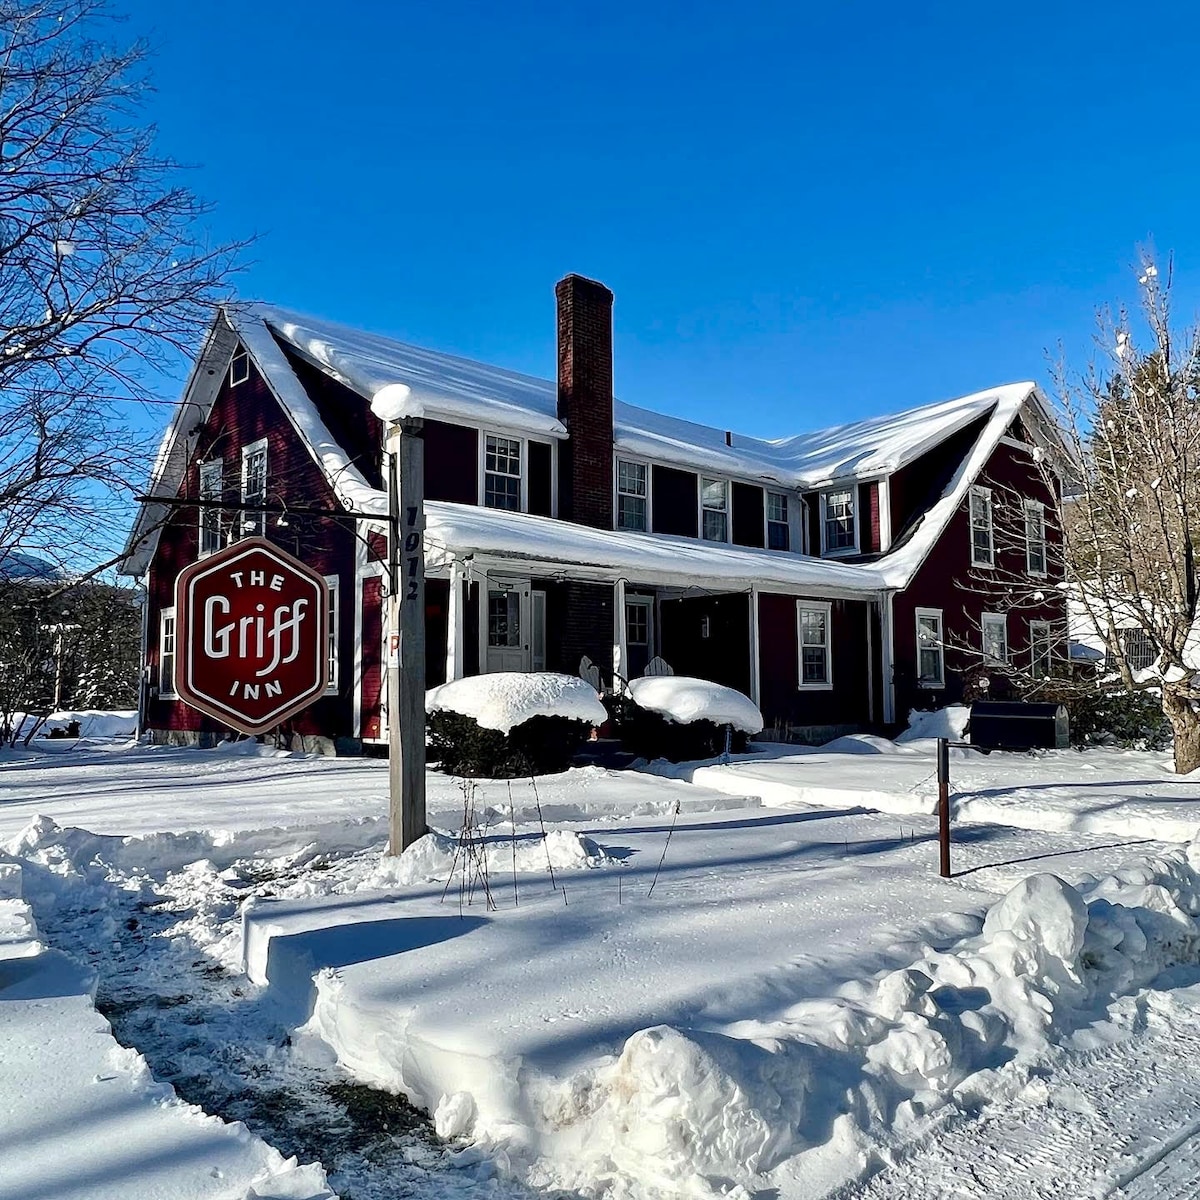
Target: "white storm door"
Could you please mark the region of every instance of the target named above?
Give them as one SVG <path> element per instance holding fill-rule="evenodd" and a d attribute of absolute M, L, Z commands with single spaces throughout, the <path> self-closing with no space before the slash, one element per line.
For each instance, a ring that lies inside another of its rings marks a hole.
<path fill-rule="evenodd" d="M 487 673 L 504 671 L 527 672 L 531 667 L 531 590 L 529 581 L 489 578 L 485 613 L 486 627 L 486 658 L 485 669 Z"/>

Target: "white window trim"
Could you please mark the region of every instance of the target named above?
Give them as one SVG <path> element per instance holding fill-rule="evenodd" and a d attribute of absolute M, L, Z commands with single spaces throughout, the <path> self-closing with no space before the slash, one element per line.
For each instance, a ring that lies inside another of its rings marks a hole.
<path fill-rule="evenodd" d="M 238 348 L 231 357 L 228 376 L 230 387 L 235 386 L 248 381 L 250 373 L 249 364 L 249 355 L 245 348 Z"/>
<path fill-rule="evenodd" d="M 796 498 L 794 494 L 783 489 L 769 487 L 764 485 L 762 489 L 763 493 L 763 547 L 773 553 L 792 553 L 795 548 L 795 518 Z M 769 515 L 769 501 L 772 494 L 783 497 L 786 503 L 788 516 L 786 522 L 774 522 L 778 524 L 785 524 L 788 530 L 788 546 L 786 550 L 771 550 L 769 543 L 769 531 L 771 522 Z"/>
<path fill-rule="evenodd" d="M 796 606 L 797 652 L 797 688 L 802 691 L 833 691 L 833 670 L 831 602 L 798 600 Z M 826 681 L 819 683 L 805 683 L 803 677 L 803 652 L 802 615 L 803 611 L 815 611 L 824 614 L 826 639 L 825 650 L 826 672 Z"/>
<path fill-rule="evenodd" d="M 200 507 L 198 515 L 198 546 L 200 558 L 206 557 L 221 548 L 222 519 L 223 509 L 207 509 Z M 224 457 L 217 457 L 199 464 L 198 489 L 198 499 L 203 500 L 213 497 L 207 496 L 204 484 L 205 473 L 216 467 L 220 484 L 215 498 L 219 499 L 223 496 L 224 486 Z M 217 518 L 217 547 L 212 550 L 204 550 L 204 529 L 206 516 L 211 514 Z"/>
<path fill-rule="evenodd" d="M 263 490 L 261 504 L 266 505 L 270 465 L 268 439 L 264 437 L 243 446 L 241 452 L 241 499 L 244 504 L 248 500 L 247 489 L 248 465 L 250 457 L 261 450 L 264 455 Z M 237 540 L 247 535 L 246 525 L 247 515 L 244 510 L 238 513 L 239 527 L 237 531 Z M 267 527 L 267 514 L 263 512 L 252 514 L 261 523 L 263 536 Z"/>
<path fill-rule="evenodd" d="M 698 482 L 697 489 L 698 513 L 697 520 L 697 537 L 700 542 L 712 545 L 732 545 L 732 522 L 733 512 L 732 481 L 728 476 L 700 471 L 696 473 Z M 704 512 L 709 511 L 720 511 L 715 509 L 706 509 L 703 497 L 705 480 L 715 483 L 724 483 L 726 500 L 724 512 L 726 538 L 722 541 L 704 537 Z"/>
<path fill-rule="evenodd" d="M 989 665 L 1006 666 L 1010 665 L 1010 651 L 1006 615 L 997 613 L 983 613 L 980 618 L 981 640 L 981 650 L 984 662 Z M 988 625 L 997 626 L 1003 631 L 1004 639 L 1004 655 L 1003 659 L 991 657 L 987 650 L 987 629 Z"/>
<path fill-rule="evenodd" d="M 992 489 L 984 486 L 974 485 L 969 489 L 968 511 L 969 557 L 972 568 L 994 569 L 996 564 L 995 543 L 995 524 L 994 501 Z M 986 496 L 988 504 L 988 513 L 989 557 L 987 561 L 977 561 L 975 550 L 973 500 L 977 496 Z"/>
<path fill-rule="evenodd" d="M 477 482 L 478 506 L 488 508 L 486 501 L 486 443 L 489 436 L 517 442 L 520 447 L 521 464 L 520 485 L 520 513 L 528 513 L 528 444 L 529 438 L 520 433 L 493 428 L 479 429 L 478 474 Z M 555 455 L 552 450 L 551 476 L 552 480 L 552 511 L 556 511 L 554 495 L 556 490 Z M 490 511 L 510 511 L 512 510 L 493 509 Z"/>
<path fill-rule="evenodd" d="M 648 461 L 637 456 L 614 452 L 613 465 L 613 531 L 626 532 L 653 532 L 653 489 L 652 485 L 653 465 Z M 624 529 L 619 525 L 619 466 L 621 462 L 642 466 L 646 473 L 646 527 L 644 531 Z"/>
<path fill-rule="evenodd" d="M 1031 619 L 1028 626 L 1029 644 L 1030 670 L 1032 674 L 1035 670 L 1037 663 L 1037 654 L 1038 636 L 1042 637 L 1051 672 L 1053 668 L 1054 652 L 1055 645 L 1052 622 L 1044 619 Z"/>
<path fill-rule="evenodd" d="M 160 612 L 158 652 L 158 679 L 160 699 L 176 699 L 178 694 L 174 686 L 177 675 L 179 657 L 178 630 L 175 606 L 164 607 Z M 170 655 L 172 662 L 171 680 L 173 685 L 169 691 L 162 688 L 165 628 L 168 619 L 173 623 L 174 644 Z"/>
<path fill-rule="evenodd" d="M 330 598 L 329 653 L 329 678 L 324 695 L 335 695 L 339 693 L 340 677 L 340 642 L 339 633 L 341 622 L 340 576 L 336 574 L 324 576 Z"/>
<path fill-rule="evenodd" d="M 859 555 L 861 546 L 859 489 L 857 483 L 851 483 L 844 486 L 835 486 L 820 491 L 820 517 L 819 526 L 821 549 L 821 556 L 832 558 Z M 827 545 L 827 499 L 830 494 L 847 492 L 851 493 L 854 539 L 853 546 L 830 550 Z"/>
<path fill-rule="evenodd" d="M 916 659 L 916 671 L 918 687 L 933 690 L 939 690 L 945 688 L 945 643 L 944 610 L 939 608 L 919 607 L 914 610 L 914 622 L 917 652 Z M 936 682 L 922 680 L 920 671 L 921 633 L 921 619 L 936 619 L 938 626 L 939 673 Z"/>
<path fill-rule="evenodd" d="M 1046 507 L 1043 503 L 1036 500 L 1027 499 L 1024 503 L 1025 519 L 1026 565 L 1027 574 L 1035 578 L 1046 578 L 1048 571 L 1048 543 L 1046 535 L 1046 522 L 1045 515 Z M 1041 523 L 1041 554 L 1043 569 L 1036 572 L 1031 565 L 1031 546 L 1029 520 L 1028 513 L 1035 512 L 1039 515 Z"/>

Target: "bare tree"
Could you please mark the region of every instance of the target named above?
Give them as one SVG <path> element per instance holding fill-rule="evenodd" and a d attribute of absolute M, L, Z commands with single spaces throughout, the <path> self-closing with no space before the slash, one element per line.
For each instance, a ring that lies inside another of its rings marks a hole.
<path fill-rule="evenodd" d="M 172 373 L 198 341 L 215 301 L 225 296 L 240 244 L 209 246 L 200 239 L 206 206 L 182 185 L 179 165 L 153 152 L 154 130 L 144 118 L 147 48 L 141 41 L 115 50 L 105 40 L 116 28 L 103 0 L 0 0 L 0 572 L 6 555 L 23 546 L 68 559 L 83 545 L 97 558 L 114 545 L 128 523 L 130 491 L 143 478 L 149 450 L 130 425 L 134 405 L 152 400 L 155 382 Z"/>
<path fill-rule="evenodd" d="M 1196 548 L 1200 527 L 1200 327 L 1177 327 L 1171 313 L 1171 264 L 1162 274 L 1152 255 L 1144 255 L 1138 275 L 1140 324 L 1126 311 L 1102 315 L 1101 344 L 1107 360 L 1094 364 L 1079 378 L 1059 371 L 1058 390 L 1079 466 L 1077 479 L 1058 515 L 1071 596 L 1104 642 L 1126 691 L 1157 693 L 1174 733 L 1175 770 L 1182 774 L 1200 768 L 1200 634 Z"/>

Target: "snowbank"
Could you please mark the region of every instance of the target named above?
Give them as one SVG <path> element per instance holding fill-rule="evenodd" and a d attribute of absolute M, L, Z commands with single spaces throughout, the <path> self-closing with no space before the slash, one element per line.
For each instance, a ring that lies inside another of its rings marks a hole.
<path fill-rule="evenodd" d="M 137 721 L 137 710 L 65 710 L 52 712 L 38 728 L 36 737 L 47 737 L 52 730 L 66 732 L 72 722 L 79 722 L 79 738 L 106 738 L 131 737 L 136 733 Z M 30 714 L 17 713 L 16 723 L 21 732 L 18 736 L 23 737 L 37 718 Z"/>
<path fill-rule="evenodd" d="M 631 696 L 640 707 L 660 714 L 668 720 L 681 724 L 704 720 L 720 725 L 727 725 L 751 735 L 761 731 L 764 723 L 760 711 L 749 698 L 733 689 L 709 681 L 683 676 L 663 676 L 634 679 L 628 685 Z"/>
<path fill-rule="evenodd" d="M 594 688 L 579 677 L 547 672 L 499 672 L 455 680 L 431 689 L 426 694 L 426 712 L 450 711 L 475 719 L 480 726 L 505 733 L 536 716 L 558 716 L 582 721 L 592 726 L 599 726 L 607 720 L 607 713 Z"/>
<path fill-rule="evenodd" d="M 970 706 L 956 705 L 933 711 L 910 710 L 908 728 L 896 737 L 895 741 L 900 744 L 929 739 L 945 738 L 954 741 L 962 741 L 970 716 Z"/>

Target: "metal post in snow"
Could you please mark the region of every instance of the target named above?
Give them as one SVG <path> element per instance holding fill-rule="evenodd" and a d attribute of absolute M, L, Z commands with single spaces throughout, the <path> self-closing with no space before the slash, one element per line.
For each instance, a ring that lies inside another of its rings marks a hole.
<path fill-rule="evenodd" d="M 937 760 L 939 843 L 940 856 L 939 873 L 942 878 L 951 878 L 950 849 L 949 757 L 949 739 L 939 738 L 937 742 Z"/>
<path fill-rule="evenodd" d="M 425 758 L 425 587 L 423 549 L 424 511 L 423 429 L 420 420 L 407 418 L 388 423 L 388 500 L 389 506 L 388 583 L 389 854 L 397 855 L 426 833 Z"/>

